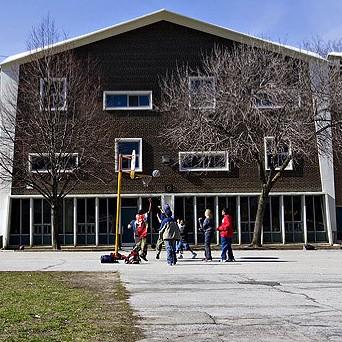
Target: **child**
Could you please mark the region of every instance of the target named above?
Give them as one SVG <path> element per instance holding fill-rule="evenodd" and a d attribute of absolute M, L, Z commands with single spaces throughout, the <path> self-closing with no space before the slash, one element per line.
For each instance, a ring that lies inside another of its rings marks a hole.
<path fill-rule="evenodd" d="M 143 260 L 148 261 L 146 257 L 147 253 L 147 226 L 148 216 L 151 210 L 152 201 L 153 200 L 149 199 L 149 207 L 148 212 L 144 213 L 144 211 L 143 210 L 139 210 L 138 214 L 136 216 L 136 231 L 138 238 L 138 242 L 137 242 L 135 247 L 134 247 L 138 252 L 141 251 L 140 256 Z"/>
<path fill-rule="evenodd" d="M 188 240 L 188 233 L 187 228 L 184 222 L 185 221 L 181 219 L 177 219 L 177 223 L 180 231 L 181 238 L 176 244 L 176 253 L 180 253 L 179 254 L 178 258 L 181 259 L 183 258 L 183 250 L 188 251 L 190 251 L 192 254 L 192 259 L 195 259 L 197 255 L 195 252 L 193 252 L 189 245 Z"/>

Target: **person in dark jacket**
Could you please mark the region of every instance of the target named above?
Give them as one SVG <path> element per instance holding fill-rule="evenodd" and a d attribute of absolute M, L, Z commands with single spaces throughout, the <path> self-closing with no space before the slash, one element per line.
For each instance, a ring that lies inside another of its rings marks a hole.
<path fill-rule="evenodd" d="M 211 248 L 210 244 L 212 239 L 214 235 L 215 228 L 212 213 L 210 209 L 206 209 L 204 215 L 205 213 L 205 217 L 204 221 L 203 218 L 199 218 L 199 221 L 201 229 L 204 233 L 204 238 L 205 256 L 204 261 L 212 261 Z"/>
<path fill-rule="evenodd" d="M 180 232 L 177 224 L 174 220 L 170 207 L 166 204 L 163 209 L 166 217 L 162 220 L 160 228 L 159 235 L 163 240 L 165 244 L 167 256 L 167 263 L 171 266 L 176 265 L 177 261 L 176 252 L 176 241 L 180 239 Z"/>
<path fill-rule="evenodd" d="M 228 209 L 223 209 L 222 212 L 223 217 L 222 222 L 222 224 L 216 229 L 220 232 L 221 244 L 221 262 L 231 262 L 235 261 L 231 245 L 232 245 L 232 239 L 234 235 L 233 220 L 232 216 L 230 214 Z M 228 255 L 228 260 L 227 257 L 227 253 Z"/>

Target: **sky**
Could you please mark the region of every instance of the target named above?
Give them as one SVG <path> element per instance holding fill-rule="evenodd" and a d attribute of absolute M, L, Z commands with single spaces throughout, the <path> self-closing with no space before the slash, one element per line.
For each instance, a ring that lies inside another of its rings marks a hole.
<path fill-rule="evenodd" d="M 28 37 L 33 27 L 39 25 L 44 17 L 48 15 L 54 19 L 58 28 L 70 38 L 91 32 L 106 27 L 164 8 L 191 17 L 238 31 L 298 47 L 302 46 L 304 41 L 310 41 L 315 37 L 319 37 L 324 40 L 336 40 L 342 38 L 342 0 L 0 0 L 0 61 L 6 56 L 26 51 Z"/>

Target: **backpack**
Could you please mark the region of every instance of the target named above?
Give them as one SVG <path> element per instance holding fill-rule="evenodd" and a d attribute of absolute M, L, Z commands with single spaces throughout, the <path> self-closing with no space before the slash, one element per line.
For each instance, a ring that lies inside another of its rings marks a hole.
<path fill-rule="evenodd" d="M 130 264 L 139 264 L 141 261 L 139 254 L 137 250 L 133 249 L 130 253 L 125 259 L 125 263 Z"/>
<path fill-rule="evenodd" d="M 103 263 L 114 263 L 118 262 L 114 259 L 113 254 L 112 252 L 111 254 L 107 255 L 102 255 L 100 259 L 100 262 Z"/>

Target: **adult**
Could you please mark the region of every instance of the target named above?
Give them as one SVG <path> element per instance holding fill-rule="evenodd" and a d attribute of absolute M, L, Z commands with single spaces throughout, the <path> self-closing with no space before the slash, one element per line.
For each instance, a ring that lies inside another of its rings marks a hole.
<path fill-rule="evenodd" d="M 163 240 L 165 244 L 167 256 L 167 263 L 171 266 L 176 265 L 177 261 L 176 252 L 176 241 L 181 239 L 179 228 L 177 224 L 172 216 L 172 212 L 169 205 L 167 203 L 164 208 L 165 218 L 162 220 L 159 235 Z"/>
<path fill-rule="evenodd" d="M 233 219 L 228 209 L 223 209 L 222 212 L 222 224 L 216 229 L 220 232 L 221 244 L 221 262 L 231 262 L 235 261 L 235 260 L 232 249 L 232 239 L 234 235 L 233 220 Z M 228 257 L 227 259 L 227 255 L 228 253 Z"/>
<path fill-rule="evenodd" d="M 210 209 L 206 209 L 204 215 L 205 215 L 205 219 L 203 221 L 203 218 L 199 218 L 200 227 L 204 234 L 204 238 L 205 256 L 203 260 L 204 261 L 212 261 L 211 248 L 211 242 L 214 235 L 215 228 L 212 213 Z"/>

